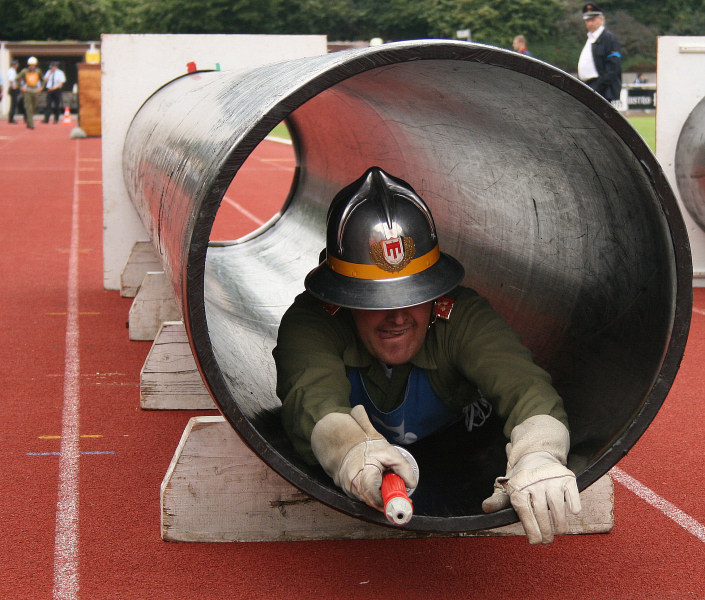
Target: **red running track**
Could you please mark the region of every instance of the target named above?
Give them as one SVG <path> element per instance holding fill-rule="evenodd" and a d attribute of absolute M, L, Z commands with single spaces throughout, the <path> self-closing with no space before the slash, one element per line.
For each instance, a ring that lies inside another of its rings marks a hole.
<path fill-rule="evenodd" d="M 139 407 L 139 373 L 151 343 L 129 341 L 125 325 L 131 301 L 102 288 L 102 216 L 100 139 L 70 140 L 68 126 L 38 124 L 35 130 L 0 123 L 0 217 L 3 251 L 0 257 L 1 358 L 3 366 L 0 479 L 2 529 L 0 599 L 166 600 L 221 599 L 365 599 L 406 600 L 437 598 L 518 599 L 662 599 L 705 598 L 705 475 L 702 468 L 705 419 L 701 398 L 705 375 L 705 290 L 696 289 L 692 329 L 681 368 L 671 393 L 651 427 L 619 466 L 619 478 L 630 485 L 615 482 L 615 530 L 607 535 L 564 536 L 548 547 L 530 547 L 524 538 L 486 538 L 223 544 L 165 543 L 160 538 L 159 487 L 189 417 L 209 411 L 142 411 Z M 59 502 L 72 489 L 76 503 Z"/>
<path fill-rule="evenodd" d="M 278 213 L 286 203 L 293 179 L 295 160 L 293 147 L 283 141 L 266 141 L 259 145 L 246 161 L 236 175 L 225 194 L 213 224 L 210 239 L 214 241 L 231 240 L 239 238 L 266 224 L 268 220 Z"/>

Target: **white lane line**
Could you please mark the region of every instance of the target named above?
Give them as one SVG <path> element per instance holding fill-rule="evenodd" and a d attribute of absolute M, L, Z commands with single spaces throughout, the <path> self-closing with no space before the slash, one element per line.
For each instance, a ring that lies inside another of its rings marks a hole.
<path fill-rule="evenodd" d="M 260 219 L 243 207 L 238 203 L 231 199 L 226 196 L 222 200 L 227 203 L 233 207 L 255 223 L 259 226 L 264 225 L 265 221 Z"/>
<path fill-rule="evenodd" d="M 633 478 L 625 472 L 617 467 L 613 467 L 610 471 L 611 475 L 621 484 L 672 520 L 684 529 L 696 537 L 702 542 L 705 542 L 705 527 L 689 515 L 657 494 L 637 480 Z"/>
<path fill-rule="evenodd" d="M 701 315 L 705 315 L 705 310 L 701 309 L 700 309 L 693 307 L 693 312 Z"/>
<path fill-rule="evenodd" d="M 55 534 L 53 600 L 74 600 L 78 599 L 79 581 L 78 565 L 79 505 L 79 397 L 80 360 L 79 349 L 78 274 L 79 242 L 79 205 L 78 182 L 79 147 L 77 140 L 74 174 L 71 234 L 69 257 L 65 349 L 64 396 L 62 419 L 62 428 L 59 463 L 59 479 Z"/>
<path fill-rule="evenodd" d="M 281 171 L 291 172 L 293 178 L 294 168 L 294 161 L 293 157 L 284 159 L 268 158 L 252 157 L 257 161 L 268 168 L 272 168 L 273 167 Z"/>
<path fill-rule="evenodd" d="M 80 455 L 114 455 L 116 451 L 83 451 Z M 62 454 L 59 452 L 27 452 L 27 456 L 59 456 Z"/>

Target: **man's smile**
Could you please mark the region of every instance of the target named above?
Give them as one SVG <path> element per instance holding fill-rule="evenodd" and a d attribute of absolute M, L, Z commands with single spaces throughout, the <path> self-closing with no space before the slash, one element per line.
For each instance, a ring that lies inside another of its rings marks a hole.
<path fill-rule="evenodd" d="M 400 309 L 378 310 L 352 310 L 358 335 L 369 352 L 378 359 L 388 365 L 399 365 L 408 362 L 420 349 L 423 344 L 428 327 L 432 303 L 431 302 Z"/>
<path fill-rule="evenodd" d="M 394 338 L 402 336 L 409 332 L 410 327 L 399 330 L 385 329 L 378 329 L 378 334 L 384 339 Z"/>

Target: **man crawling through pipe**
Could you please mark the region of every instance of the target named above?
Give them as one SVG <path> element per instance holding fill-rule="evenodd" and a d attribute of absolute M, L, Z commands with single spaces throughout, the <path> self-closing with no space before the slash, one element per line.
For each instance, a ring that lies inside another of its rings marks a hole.
<path fill-rule="evenodd" d="M 277 370 L 277 392 L 281 400 L 283 424 L 297 451 L 310 463 L 318 463 L 346 494 L 382 511 L 382 476 L 393 471 L 411 490 L 418 484 L 418 473 L 412 468 L 415 445 L 436 433 L 461 428 L 463 435 L 472 436 L 494 418 L 508 437 L 506 474 L 496 477 L 492 493 L 482 503 L 483 512 L 490 513 L 513 506 L 532 544 L 553 542 L 554 534 L 567 533 L 567 513 L 577 514 L 581 509 L 575 474 L 566 467 L 570 441 L 566 411 L 548 373 L 536 365 L 517 335 L 478 293 L 459 285 L 465 276 L 462 264 L 440 250 L 431 210 L 407 183 L 374 166 L 336 195 L 328 211 L 325 257 L 305 278 L 305 292 L 299 295 L 282 319 L 274 354 Z"/>

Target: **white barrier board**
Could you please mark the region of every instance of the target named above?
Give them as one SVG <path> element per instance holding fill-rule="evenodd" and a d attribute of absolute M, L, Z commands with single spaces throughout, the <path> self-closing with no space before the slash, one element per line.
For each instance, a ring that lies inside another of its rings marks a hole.
<path fill-rule="evenodd" d="M 327 50 L 326 36 L 212 35 L 153 34 L 103 34 L 101 40 L 101 54 L 102 70 L 101 87 L 102 107 L 101 112 L 103 184 L 103 265 L 105 289 L 120 290 L 120 276 L 135 242 L 148 241 L 149 237 L 132 204 L 123 180 L 122 165 L 122 151 L 126 134 L 134 116 L 144 101 L 160 87 L 188 71 L 187 64 L 193 61 L 199 70 L 211 69 L 232 70 L 250 69 L 286 60 L 326 54 Z"/>
<path fill-rule="evenodd" d="M 658 72 L 657 76 L 658 96 L 656 115 L 656 156 L 677 198 L 688 232 L 692 255 L 694 276 L 693 285 L 697 287 L 705 287 L 705 232 L 689 214 L 680 196 L 675 175 L 675 158 L 678 140 L 682 128 L 693 109 L 705 96 L 705 37 L 697 36 L 666 36 L 658 38 Z"/>

